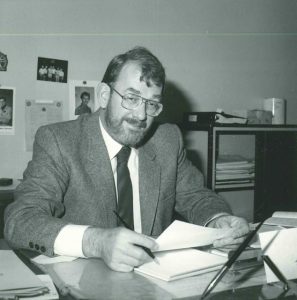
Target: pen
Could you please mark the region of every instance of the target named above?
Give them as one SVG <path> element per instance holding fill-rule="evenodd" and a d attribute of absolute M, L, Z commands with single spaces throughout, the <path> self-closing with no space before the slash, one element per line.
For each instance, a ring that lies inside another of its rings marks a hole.
<path fill-rule="evenodd" d="M 154 261 L 158 263 L 158 261 L 154 255 L 149 248 L 136 244 L 135 245 L 143 249 Z M 131 230 L 131 229 L 128 225 L 115 210 L 113 211 L 117 217 L 123 224 L 126 228 Z"/>
<path fill-rule="evenodd" d="M 284 289 L 286 292 L 289 288 L 288 282 L 286 278 L 284 276 L 279 269 L 270 258 L 268 255 L 262 255 L 262 257 L 264 261 L 278 278 L 278 279 L 284 283 Z"/>
<path fill-rule="evenodd" d="M 214 288 L 220 281 L 221 279 L 233 264 L 246 247 L 255 235 L 263 223 L 265 221 L 261 221 L 253 231 L 251 231 L 245 239 L 239 246 L 233 254 L 229 259 L 223 266 L 211 281 L 204 291 L 200 299 L 204 299 Z"/>

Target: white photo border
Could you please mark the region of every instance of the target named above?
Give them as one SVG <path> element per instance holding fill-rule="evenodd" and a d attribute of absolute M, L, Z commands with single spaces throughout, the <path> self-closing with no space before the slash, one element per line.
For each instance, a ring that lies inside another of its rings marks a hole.
<path fill-rule="evenodd" d="M 1 84 L 0 89 L 0 97 L 5 97 L 7 101 L 7 103 L 12 109 L 12 117 L 11 124 L 7 125 L 3 124 L 0 123 L 0 135 L 14 135 L 15 133 L 15 109 L 16 103 L 15 101 L 16 89 L 15 87 L 3 86 Z M 9 95 L 8 99 L 7 100 L 7 95 Z"/>
<path fill-rule="evenodd" d="M 90 107 L 92 112 L 96 111 L 99 107 L 99 103 L 97 97 L 97 89 L 99 85 L 100 81 L 84 80 L 69 80 L 69 120 L 73 120 L 77 118 L 79 116 L 75 114 L 75 110 L 77 106 L 80 102 L 80 97 L 81 93 L 86 92 L 90 93 Z"/>

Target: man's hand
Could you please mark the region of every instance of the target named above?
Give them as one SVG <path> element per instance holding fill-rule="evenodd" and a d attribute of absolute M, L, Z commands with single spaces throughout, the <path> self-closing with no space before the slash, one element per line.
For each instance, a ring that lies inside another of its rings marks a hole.
<path fill-rule="evenodd" d="M 221 216 L 211 221 L 208 225 L 208 227 L 217 228 L 230 228 L 230 235 L 227 237 L 214 241 L 213 246 L 216 247 L 222 247 L 228 245 L 232 245 L 242 243 L 245 237 L 245 236 L 249 231 L 249 226 L 246 220 L 242 218 L 234 216 L 229 215 L 227 216 Z"/>
<path fill-rule="evenodd" d="M 142 264 L 153 259 L 139 246 L 146 247 L 153 251 L 157 249 L 157 244 L 154 239 L 149 237 L 121 227 L 110 229 L 93 228 L 89 227 L 86 231 L 83 237 L 83 252 L 86 257 L 97 257 L 102 258 L 107 265 L 112 269 L 116 271 L 128 272 L 133 270 L 134 267 Z"/>

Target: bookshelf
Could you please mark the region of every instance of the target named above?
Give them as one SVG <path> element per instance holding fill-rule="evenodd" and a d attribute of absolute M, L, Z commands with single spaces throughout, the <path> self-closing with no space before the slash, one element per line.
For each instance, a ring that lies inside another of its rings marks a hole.
<path fill-rule="evenodd" d="M 259 221 L 268 217 L 276 210 L 282 210 L 297 211 L 297 125 L 251 125 L 231 124 L 205 125 L 201 126 L 195 122 L 185 122 L 180 126 L 184 132 L 187 149 L 191 152 L 195 151 L 199 154 L 195 156 L 200 158 L 200 162 L 195 162 L 205 175 L 207 187 L 225 196 L 229 193 L 236 192 L 236 198 L 244 198 L 244 194 L 248 194 L 250 199 L 245 200 L 241 199 L 242 203 L 237 206 L 243 212 L 246 204 L 252 211 L 251 221 Z M 255 174 L 254 179 L 249 182 L 218 184 L 216 177 L 216 165 L 218 158 L 221 154 L 241 155 L 255 162 Z"/>

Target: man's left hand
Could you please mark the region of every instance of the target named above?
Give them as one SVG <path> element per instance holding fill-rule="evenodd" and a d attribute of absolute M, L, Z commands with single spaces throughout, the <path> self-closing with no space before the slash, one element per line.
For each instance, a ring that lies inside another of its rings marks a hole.
<path fill-rule="evenodd" d="M 221 239 L 214 241 L 213 246 L 216 247 L 222 247 L 228 245 L 232 245 L 242 243 L 245 238 L 245 236 L 249 231 L 249 226 L 246 220 L 240 217 L 238 217 L 229 215 L 227 216 L 221 216 L 211 221 L 208 225 L 208 227 L 217 228 L 230 228 L 230 235 Z"/>

